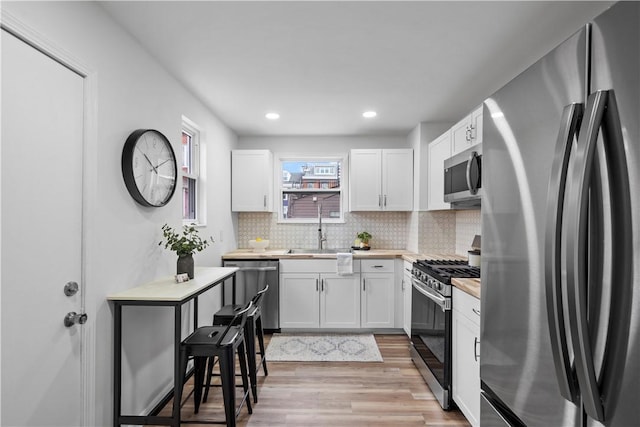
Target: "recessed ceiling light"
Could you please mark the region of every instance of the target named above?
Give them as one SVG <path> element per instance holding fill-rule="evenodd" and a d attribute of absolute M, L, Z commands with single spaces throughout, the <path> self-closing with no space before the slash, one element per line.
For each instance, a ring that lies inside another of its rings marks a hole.
<path fill-rule="evenodd" d="M 278 113 L 272 112 L 270 112 L 265 114 L 265 117 L 270 120 L 276 120 L 280 118 L 280 116 Z"/>
<path fill-rule="evenodd" d="M 374 111 L 367 111 L 362 114 L 362 116 L 366 118 L 373 118 L 377 116 L 377 113 Z"/>

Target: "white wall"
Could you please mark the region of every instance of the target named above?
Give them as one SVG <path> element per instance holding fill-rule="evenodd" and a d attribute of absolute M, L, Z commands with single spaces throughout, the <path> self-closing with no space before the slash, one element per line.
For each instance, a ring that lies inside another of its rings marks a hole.
<path fill-rule="evenodd" d="M 95 2 L 3 2 L 2 9 L 54 45 L 78 59 L 90 69 L 97 82 L 97 96 L 94 100 L 97 111 L 97 131 L 90 150 L 96 157 L 88 160 L 96 169 L 90 172 L 96 188 L 88 195 L 91 208 L 87 263 L 87 311 L 90 319 L 85 327 L 95 343 L 93 374 L 95 378 L 95 419 L 92 425 L 112 425 L 112 372 L 113 358 L 112 309 L 105 299 L 108 295 L 175 272 L 175 256 L 158 246 L 161 237 L 160 228 L 165 222 L 175 226 L 181 225 L 181 199 L 179 190 L 167 207 L 147 208 L 137 205 L 129 195 L 123 182 L 120 165 L 121 150 L 127 136 L 137 128 L 156 128 L 172 141 L 176 153 L 180 153 L 181 116 L 185 115 L 201 128 L 206 146 L 207 226 L 201 229 L 202 234 L 216 237 L 216 244 L 196 256 L 196 266 L 220 266 L 220 255 L 236 247 L 233 229 L 236 220 L 230 211 L 230 150 L 238 144 L 235 134 L 171 76 L 127 34 L 121 30 Z M 123 409 L 132 414 L 144 412 L 154 405 L 159 394 L 169 389 L 172 382 L 172 315 L 168 309 L 124 309 Z M 219 302 L 215 297 L 201 303 L 201 311 L 207 319 Z"/>
<path fill-rule="evenodd" d="M 423 225 L 425 215 L 420 215 L 418 211 L 426 210 L 428 194 L 428 173 L 427 169 L 428 161 L 428 144 L 451 127 L 451 123 L 447 122 L 421 122 L 413 129 L 407 137 L 407 142 L 414 151 L 414 210 L 410 214 L 408 219 L 407 236 L 407 250 L 418 252 L 423 252 L 426 247 L 432 248 L 424 242 L 430 236 L 422 236 L 419 231 L 424 228 Z M 439 249 L 443 245 L 436 245 Z"/>

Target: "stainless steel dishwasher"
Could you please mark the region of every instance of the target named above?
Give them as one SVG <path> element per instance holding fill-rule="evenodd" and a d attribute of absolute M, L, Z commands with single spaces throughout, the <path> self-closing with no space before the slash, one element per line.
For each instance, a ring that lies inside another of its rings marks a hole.
<path fill-rule="evenodd" d="M 227 260 L 222 264 L 226 267 L 238 267 L 239 269 L 236 275 L 236 304 L 242 304 L 246 303 L 263 287 L 265 282 L 269 284 L 269 288 L 263 300 L 262 313 L 263 327 L 266 331 L 273 332 L 278 332 L 280 328 L 279 323 L 279 261 L 275 260 Z M 223 295 L 224 297 L 224 304 L 231 304 L 233 294 L 230 283 L 225 283 Z"/>

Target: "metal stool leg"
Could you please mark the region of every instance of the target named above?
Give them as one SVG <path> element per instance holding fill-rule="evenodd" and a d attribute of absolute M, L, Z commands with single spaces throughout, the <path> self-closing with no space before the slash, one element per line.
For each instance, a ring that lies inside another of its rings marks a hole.
<path fill-rule="evenodd" d="M 232 347 L 227 347 L 219 358 L 220 368 L 225 414 L 227 426 L 232 427 L 236 427 L 235 392 L 235 362 L 234 351 Z"/>
<path fill-rule="evenodd" d="M 238 349 L 238 354 L 244 392 L 243 395 L 247 405 L 248 413 L 252 415 L 252 407 L 251 400 L 249 394 L 249 379 L 247 373 L 247 360 L 246 355 L 247 355 L 245 346 L 243 342 L 240 342 Z"/>
<path fill-rule="evenodd" d="M 246 348 L 248 363 L 248 368 L 250 381 L 254 402 L 258 403 L 257 388 L 257 380 L 256 357 L 255 332 L 255 321 L 253 316 L 248 318 L 245 327 L 245 334 Z"/>
<path fill-rule="evenodd" d="M 267 363 L 265 356 L 264 335 L 262 321 L 260 315 L 256 320 L 256 328 L 258 340 L 260 351 L 260 356 L 264 374 L 266 376 L 268 376 Z"/>

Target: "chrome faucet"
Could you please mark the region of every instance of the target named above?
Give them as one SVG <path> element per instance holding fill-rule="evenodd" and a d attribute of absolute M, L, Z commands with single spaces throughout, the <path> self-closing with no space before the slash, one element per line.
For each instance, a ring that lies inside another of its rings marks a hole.
<path fill-rule="evenodd" d="M 322 217 L 321 219 L 322 211 L 322 205 L 320 202 L 318 205 L 318 250 L 322 250 L 323 248 L 323 242 L 326 242 L 326 237 L 327 236 L 323 235 L 322 228 Z"/>

